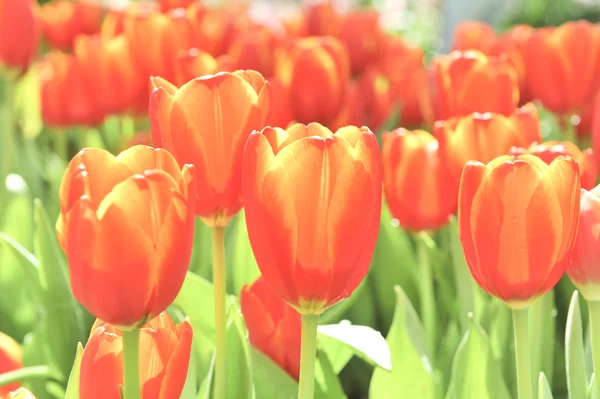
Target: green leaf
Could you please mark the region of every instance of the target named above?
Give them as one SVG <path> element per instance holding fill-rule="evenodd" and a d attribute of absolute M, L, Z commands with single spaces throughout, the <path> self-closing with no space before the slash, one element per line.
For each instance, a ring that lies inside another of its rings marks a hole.
<path fill-rule="evenodd" d="M 253 395 L 253 391 L 250 367 L 250 359 L 249 348 L 244 320 L 238 305 L 237 304 L 229 308 L 227 327 L 227 392 L 226 397 L 232 399 L 251 399 Z"/>
<path fill-rule="evenodd" d="M 490 344 L 493 355 L 500 365 L 500 373 L 504 376 L 504 380 L 509 388 L 514 387 L 515 391 L 511 392 L 516 396 L 516 369 L 515 354 L 513 340 L 512 317 L 510 309 L 500 300 L 493 298 L 489 303 L 486 311 L 492 315 L 491 320 L 488 327 Z"/>
<path fill-rule="evenodd" d="M 298 394 L 298 382 L 283 370 L 267 356 L 255 348 L 251 346 L 250 353 L 252 368 L 252 375 L 256 398 L 296 399 Z"/>
<path fill-rule="evenodd" d="M 315 377 L 316 381 L 315 390 L 315 397 L 318 399 L 346 399 L 343 389 L 338 378 L 326 353 L 322 350 L 318 350 L 317 355 L 317 360 L 315 368 Z"/>
<path fill-rule="evenodd" d="M 198 394 L 196 395 L 196 399 L 210 399 L 211 390 L 214 373 L 216 359 L 213 355 L 209 363 L 208 371 L 200 387 Z"/>
<path fill-rule="evenodd" d="M 587 381 L 585 367 L 583 333 L 581 315 L 579 305 L 579 295 L 578 291 L 574 291 L 569 309 L 569 312 L 567 317 L 565 345 L 566 365 L 566 370 L 569 395 L 572 398 L 585 398 L 587 391 Z"/>
<path fill-rule="evenodd" d="M 79 390 L 80 370 L 81 360 L 83 352 L 83 347 L 80 341 L 77 346 L 76 356 L 73 365 L 68 382 L 66 392 L 64 399 L 79 399 Z"/>
<path fill-rule="evenodd" d="M 535 373 L 542 371 L 548 378 L 552 379 L 554 366 L 554 350 L 556 343 L 556 311 L 554 303 L 554 291 L 552 290 L 531 305 L 529 312 L 529 341 L 531 345 L 531 359 L 532 371 Z"/>
<path fill-rule="evenodd" d="M 553 399 L 553 396 L 547 379 L 544 373 L 540 371 L 539 375 L 538 384 L 538 396 L 537 394 L 538 399 Z M 576 397 L 570 396 L 574 399 Z"/>
<path fill-rule="evenodd" d="M 590 382 L 587 393 L 587 399 L 597 399 L 596 396 L 596 386 L 595 373 L 592 373 L 591 379 Z"/>
<path fill-rule="evenodd" d="M 246 226 L 245 213 L 243 209 L 236 218 L 234 229 L 231 239 L 227 244 L 226 248 L 231 249 L 231 256 L 226 260 L 229 266 L 227 275 L 230 285 L 230 292 L 238 295 L 244 285 L 251 283 L 261 275 L 251 247 Z"/>
<path fill-rule="evenodd" d="M 473 285 L 476 284 L 473 279 L 467 265 L 464 254 L 458 231 L 458 224 L 455 216 L 452 218 L 447 228 L 450 238 L 450 253 L 453 269 L 453 273 L 455 281 L 458 306 L 457 305 L 458 318 L 463 331 L 468 327 L 469 323 L 468 318 L 468 314 L 474 312 L 474 292 Z"/>
<path fill-rule="evenodd" d="M 41 116 L 40 80 L 39 68 L 29 68 L 27 72 L 19 81 L 16 88 L 15 105 L 15 109 L 23 135 L 28 138 L 33 138 L 38 136 L 42 130 L 43 124 Z"/>
<path fill-rule="evenodd" d="M 411 398 L 429 399 L 435 397 L 435 390 L 432 366 L 425 349 L 424 332 L 421 324 L 412 305 L 403 290 L 399 286 L 395 288 L 396 294 L 396 307 L 392 325 L 388 334 L 387 339 L 391 354 L 392 371 L 387 371 L 381 368 L 376 368 L 373 375 L 369 391 L 369 397 L 380 399 Z"/>
<path fill-rule="evenodd" d="M 456 352 L 453 364 L 451 380 L 446 399 L 510 399 L 510 394 L 501 376 L 498 372 L 498 366 L 494 359 L 488 338 L 485 332 L 476 321 L 471 313 L 469 319 L 469 327 L 463 339 Z"/>
<path fill-rule="evenodd" d="M 190 263 L 189 270 L 206 279 L 211 280 L 212 278 L 212 253 L 211 230 L 198 217 L 195 221 L 194 238 L 194 244 Z"/>
<path fill-rule="evenodd" d="M 34 248 L 40 263 L 38 271 L 43 300 L 44 316 L 41 322 L 41 332 L 47 341 L 52 361 L 65 380 L 69 374 L 76 352 L 75 342 L 86 342 L 89 329 L 84 318 L 83 310 L 73 297 L 70 287 L 68 276 L 67 267 L 57 242 L 53 224 L 48 220 L 48 216 L 41 202 L 37 199 L 34 203 L 36 228 L 35 233 Z"/>
<path fill-rule="evenodd" d="M 334 339 L 344 344 L 354 352 L 359 357 L 371 364 L 387 370 L 391 370 L 391 357 L 389 348 L 387 343 L 380 332 L 366 326 L 353 325 L 348 321 L 344 321 L 340 323 L 332 325 L 319 325 L 318 330 L 320 336 L 327 336 Z"/>
<path fill-rule="evenodd" d="M 354 350 L 344 343 L 323 334 L 318 334 L 318 340 L 317 344 L 319 349 L 326 353 L 328 358 L 332 365 L 332 367 L 336 374 L 339 374 L 343 368 L 347 365 L 354 355 Z"/>

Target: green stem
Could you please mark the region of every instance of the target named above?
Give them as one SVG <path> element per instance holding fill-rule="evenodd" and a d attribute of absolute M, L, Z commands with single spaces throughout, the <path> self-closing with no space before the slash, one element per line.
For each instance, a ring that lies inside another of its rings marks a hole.
<path fill-rule="evenodd" d="M 600 398 L 600 380 L 597 379 L 600 374 L 600 301 L 588 301 L 588 307 L 590 322 L 590 330 L 592 349 L 592 356 L 594 372 L 596 376 L 596 398 Z"/>
<path fill-rule="evenodd" d="M 316 358 L 317 332 L 318 323 L 319 319 L 319 315 L 311 314 L 302 314 L 301 339 L 301 348 L 300 371 L 299 390 L 298 399 L 314 399 L 315 368 Z"/>
<path fill-rule="evenodd" d="M 417 257 L 419 270 L 420 274 L 419 279 L 419 294 L 420 312 L 425 332 L 427 345 L 430 356 L 434 357 L 436 348 L 437 322 L 437 318 L 435 302 L 435 296 L 431 261 L 430 257 L 431 245 L 434 245 L 430 236 L 424 232 L 420 232 L 417 237 Z"/>
<path fill-rule="evenodd" d="M 124 377 L 123 381 L 124 389 L 124 399 L 140 399 L 139 363 L 139 329 L 134 329 L 132 330 L 122 330 L 122 336 L 124 359 Z"/>
<path fill-rule="evenodd" d="M 215 382 L 214 386 L 215 392 L 214 399 L 224 399 L 226 394 L 227 382 L 227 356 L 226 333 L 226 281 L 225 258 L 224 233 L 224 227 L 212 227 L 212 234 L 213 277 L 214 291 L 215 315 L 216 351 L 215 376 Z"/>
<path fill-rule="evenodd" d="M 0 375 L 0 388 L 6 385 L 16 382 L 21 382 L 28 379 L 43 379 L 52 378 L 53 376 L 48 366 L 43 365 L 41 366 L 35 366 L 27 367 L 4 373 Z"/>
<path fill-rule="evenodd" d="M 523 309 L 512 309 L 515 347 L 517 373 L 518 399 L 533 399 L 533 393 L 531 369 L 528 321 L 528 308 Z"/>
<path fill-rule="evenodd" d="M 15 120 L 14 109 L 15 87 L 16 81 L 12 74 L 8 71 L 4 71 L 4 74 L 0 68 L 0 87 L 1 91 L 0 110 L 0 144 L 3 154 L 0 160 L 0 221 L 2 220 L 2 216 L 7 199 L 8 193 L 5 187 L 6 178 L 11 171 L 15 149 L 14 140 L 15 142 Z"/>

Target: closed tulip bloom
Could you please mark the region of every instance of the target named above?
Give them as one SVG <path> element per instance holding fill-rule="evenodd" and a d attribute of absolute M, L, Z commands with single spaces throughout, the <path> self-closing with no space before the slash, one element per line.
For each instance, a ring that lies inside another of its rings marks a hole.
<path fill-rule="evenodd" d="M 482 113 L 489 112 L 510 115 L 519 103 L 519 85 L 517 72 L 507 57 L 488 57 L 477 51 L 456 51 L 435 60 L 432 67 L 430 86 L 433 110 L 435 120 L 442 120 L 454 117 L 464 116 L 476 112 Z"/>
<path fill-rule="evenodd" d="M 217 73 L 220 69 L 218 60 L 208 53 L 193 47 L 192 49 L 186 50 L 181 50 L 173 61 L 174 71 L 174 78 L 173 83 L 178 87 L 180 87 L 191 80 L 200 76 L 209 75 Z"/>
<path fill-rule="evenodd" d="M 540 100 L 548 110 L 560 114 L 575 113 L 592 100 L 594 95 L 600 87 L 600 76 L 597 72 L 600 65 L 600 28 L 595 24 L 586 21 L 566 22 L 558 27 L 547 27 L 536 29 L 528 43 L 526 57 L 528 90 L 533 97 Z"/>
<path fill-rule="evenodd" d="M 491 26 L 485 23 L 477 21 L 466 21 L 458 24 L 455 29 L 453 34 L 452 47 L 453 50 L 467 51 L 468 50 L 478 50 L 486 54 L 488 54 L 496 43 L 497 38 L 496 34 Z"/>
<path fill-rule="evenodd" d="M 33 60 L 37 53 L 41 31 L 41 22 L 39 8 L 35 0 L 0 0 L 0 66 L 4 66 L 12 69 L 25 70 Z"/>
<path fill-rule="evenodd" d="M 285 128 L 293 121 L 293 113 L 291 107 L 288 89 L 276 78 L 269 79 L 270 88 L 269 90 L 268 111 L 264 125 L 267 126 L 273 126 Z"/>
<path fill-rule="evenodd" d="M 288 49 L 281 50 L 276 67 L 276 75 L 289 91 L 291 104 L 296 121 L 303 123 L 318 122 L 325 124 L 329 123 L 338 113 L 345 98 L 347 85 L 349 78 L 349 65 L 348 54 L 342 43 L 333 37 L 328 36 L 324 37 L 311 37 L 299 40 Z"/>
<path fill-rule="evenodd" d="M 245 69 L 256 70 L 264 76 L 269 77 L 273 75 L 275 51 L 278 45 L 279 40 L 273 32 L 268 27 L 254 24 L 246 26 L 237 33 L 228 50 L 228 54 L 232 59 L 234 64 L 240 69 Z"/>
<path fill-rule="evenodd" d="M 198 193 L 196 208 L 197 215 L 209 226 L 226 226 L 231 218 L 242 208 L 241 183 L 242 154 L 247 138 L 253 130 L 261 129 L 266 118 L 268 98 L 268 84 L 257 71 L 237 71 L 233 73 L 224 72 L 193 79 L 178 89 L 162 78 L 151 78 L 154 89 L 151 96 L 149 109 L 152 132 L 155 144 L 170 151 L 181 164 L 189 163 L 196 166 Z"/>
<path fill-rule="evenodd" d="M 16 341 L 9 336 L 1 332 L 0 333 L 0 374 L 9 372 L 23 368 L 22 357 L 22 348 Z M 6 385 L 0 386 L 0 397 L 4 397 L 4 395 L 8 395 L 12 391 L 19 389 L 21 384 L 17 382 Z"/>
<path fill-rule="evenodd" d="M 251 134 L 244 151 L 243 183 L 244 201 L 250 243 L 262 274 L 276 294 L 303 314 L 319 314 L 329 307 L 350 295 L 366 275 L 373 254 L 379 227 L 382 195 L 381 158 L 376 138 L 369 129 L 347 126 L 333 133 L 320 124 L 312 123 L 308 125 L 294 124 L 286 130 L 269 127 Z"/>
<path fill-rule="evenodd" d="M 328 128 L 333 131 L 349 125 L 360 126 L 365 122 L 365 117 L 364 104 L 359 85 L 358 83 L 354 81 L 349 84 L 347 91 L 346 98 L 338 114 L 333 121 L 328 124 Z"/>
<path fill-rule="evenodd" d="M 547 141 L 541 144 L 533 143 L 527 148 L 512 148 L 509 155 L 518 155 L 528 153 L 536 156 L 543 160 L 545 163 L 550 164 L 556 158 L 560 156 L 569 156 L 575 159 L 579 165 L 581 187 L 589 191 L 596 186 L 596 167 L 593 150 L 589 149 L 582 151 L 572 142 Z"/>
<path fill-rule="evenodd" d="M 163 12 L 167 12 L 173 9 L 182 8 L 186 8 L 192 4 L 196 0 L 159 0 L 160 10 Z"/>
<path fill-rule="evenodd" d="M 527 67 L 525 57 L 527 53 L 527 49 L 528 43 L 535 29 L 528 25 L 516 25 L 498 37 L 496 43 L 488 53 L 493 56 L 500 56 L 505 55 L 516 70 L 518 76 L 520 97 L 520 103 L 525 104 L 533 99 L 528 89 L 527 80 Z"/>
<path fill-rule="evenodd" d="M 349 56 L 352 73 L 359 73 L 368 65 L 375 62 L 380 54 L 385 38 L 385 36 L 380 24 L 380 14 L 375 10 L 366 9 L 347 13 L 340 18 L 340 25 L 335 35 L 347 47 Z"/>
<path fill-rule="evenodd" d="M 295 379 L 299 379 L 301 332 L 301 318 L 299 313 L 276 294 L 263 277 L 259 277 L 253 284 L 244 286 L 240 294 L 240 303 L 242 312 L 248 331 L 250 344 L 270 358 Z"/>
<path fill-rule="evenodd" d="M 563 275 L 570 261 L 579 222 L 579 208 L 580 192 L 579 169 L 575 159 L 568 157 L 559 157 L 548 165 L 536 156 L 527 154 L 516 157 L 509 155 L 498 157 L 486 165 L 479 162 L 469 162 L 465 167 L 460 184 L 458 217 L 460 238 L 469 268 L 474 278 L 484 290 L 516 309 L 527 307 L 536 299 L 552 289 Z"/>
<path fill-rule="evenodd" d="M 15 391 L 7 393 L 6 396 L 3 396 L 4 399 L 36 399 L 36 398 L 31 392 L 24 388 L 20 388 Z"/>
<path fill-rule="evenodd" d="M 440 148 L 450 170 L 453 179 L 457 184 L 460 180 L 464 166 L 471 160 L 486 163 L 499 156 L 507 154 L 513 146 L 522 147 L 527 147 L 533 143 L 541 141 L 541 136 L 538 113 L 536 108 L 531 102 L 521 108 L 517 109 L 509 116 L 495 113 L 487 113 L 483 114 L 475 113 L 467 116 L 435 122 L 434 133 L 440 142 Z"/>
<path fill-rule="evenodd" d="M 134 146 L 115 157 L 106 151 L 98 149 L 84 149 L 71 160 L 60 185 L 60 215 L 56 226 L 59 242 L 68 259 L 71 285 L 75 298 L 87 308 L 92 315 L 119 326 L 138 326 L 162 312 L 173 302 L 181 287 L 189 264 L 193 239 L 195 191 L 194 168 L 188 164 L 181 170 L 174 159 L 167 151 L 143 146 Z"/>
<path fill-rule="evenodd" d="M 451 178 L 449 169 L 442 161 L 439 149 L 439 144 L 435 137 L 422 130 L 411 131 L 401 128 L 391 132 L 384 133 L 382 140 L 383 178 L 386 200 L 392 214 L 404 229 L 416 231 L 436 229 L 445 225 L 456 210 L 457 202 L 457 187 Z"/>
<path fill-rule="evenodd" d="M 341 23 L 341 17 L 335 10 L 330 2 L 320 2 L 305 6 L 303 12 L 303 28 L 301 32 L 303 36 L 325 36 L 330 35 L 337 31 L 339 26 Z"/>
<path fill-rule="evenodd" d="M 193 334 L 190 324 L 186 321 L 176 325 L 165 311 L 140 328 L 139 354 L 141 399 L 179 399 L 187 376 Z M 89 399 L 121 399 L 120 387 L 123 383 L 123 347 L 120 329 L 110 324 L 97 320 L 82 355 L 80 370 L 79 397 Z"/>
<path fill-rule="evenodd" d="M 51 47 L 67 51 L 72 50 L 75 37 L 80 34 L 91 35 L 100 33 L 101 29 L 101 24 L 104 11 L 100 4 L 96 1 L 92 0 L 82 0 L 74 2 L 69 0 L 52 0 L 42 6 L 43 33 L 45 39 Z"/>

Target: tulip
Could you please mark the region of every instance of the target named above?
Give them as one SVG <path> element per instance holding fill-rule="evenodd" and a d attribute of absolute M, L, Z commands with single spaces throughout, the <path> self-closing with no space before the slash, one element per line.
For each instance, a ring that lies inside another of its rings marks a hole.
<path fill-rule="evenodd" d="M 261 75 L 253 71 L 238 71 L 233 73 L 225 72 L 194 79 L 178 89 L 163 79 L 159 78 L 151 78 L 153 89 L 150 101 L 150 114 L 152 134 L 156 145 L 170 151 L 181 164 L 190 163 L 196 166 L 198 193 L 195 213 L 209 226 L 226 226 L 230 220 L 242 208 L 241 183 L 242 154 L 246 140 L 252 131 L 262 128 L 266 115 L 268 86 Z"/>
<path fill-rule="evenodd" d="M 382 140 L 383 178 L 386 200 L 392 214 L 405 229 L 416 231 L 440 228 L 445 225 L 456 210 L 457 202 L 457 185 L 452 181 L 449 169 L 442 161 L 438 142 L 434 136 L 422 130 L 409 131 L 401 128 L 391 132 L 384 133 Z"/>
<path fill-rule="evenodd" d="M 533 99 L 528 89 L 527 80 L 527 67 L 525 59 L 529 40 L 535 29 L 527 25 L 515 25 L 508 31 L 498 37 L 494 46 L 490 49 L 489 54 L 493 56 L 506 56 L 517 72 L 519 84 L 520 100 L 521 104 L 525 104 Z"/>
<path fill-rule="evenodd" d="M 187 8 L 186 13 L 192 21 L 193 29 L 193 43 L 202 50 L 207 52 L 216 57 L 220 56 L 226 53 L 231 44 L 232 39 L 236 31 L 236 25 L 240 20 L 245 22 L 248 19 L 246 11 L 246 5 L 229 3 L 226 8 L 210 9 L 206 8 L 199 3 L 194 3 Z"/>
<path fill-rule="evenodd" d="M 337 130 L 348 125 L 358 126 L 362 125 L 365 119 L 364 104 L 359 85 L 357 82 L 350 82 L 347 91 L 346 98 L 337 116 L 326 126 L 331 130 Z"/>
<path fill-rule="evenodd" d="M 477 51 L 455 51 L 447 55 L 438 57 L 433 63 L 431 75 L 431 94 L 433 110 L 435 120 L 441 120 L 468 115 L 474 112 L 484 113 L 489 112 L 510 115 L 519 102 L 519 90 L 517 73 L 507 57 L 488 57 Z"/>
<path fill-rule="evenodd" d="M 41 22 L 39 16 L 39 8 L 35 0 L 0 0 L 0 66 L 17 69 L 21 71 L 27 69 L 29 65 L 37 54 L 40 35 L 41 33 Z"/>
<path fill-rule="evenodd" d="M 528 153 L 536 156 L 543 160 L 545 163 L 550 164 L 556 158 L 560 156 L 569 156 L 576 160 L 579 166 L 581 187 L 587 190 L 591 190 L 596 184 L 596 168 L 593 150 L 589 149 L 582 151 L 572 142 L 567 142 L 549 141 L 541 144 L 536 143 L 532 143 L 529 148 L 513 148 L 510 152 L 511 155 L 519 155 L 524 153 Z"/>
<path fill-rule="evenodd" d="M 84 149 L 72 159 L 64 175 L 60 188 L 60 213 L 56 228 L 60 244 L 68 259 L 71 285 L 75 298 L 85 306 L 92 315 L 119 326 L 139 326 L 162 312 L 172 303 L 182 286 L 191 256 L 194 226 L 195 183 L 193 166 L 185 165 L 181 171 L 174 158 L 167 151 L 143 146 L 134 146 L 115 157 L 105 151 L 98 149 Z"/>
<path fill-rule="evenodd" d="M 330 35 L 337 31 L 342 19 L 336 11 L 335 11 L 330 2 L 322 2 L 320 3 L 316 3 L 306 6 L 303 13 L 303 23 L 302 30 L 303 36 L 325 36 Z"/>
<path fill-rule="evenodd" d="M 379 56 L 385 37 L 379 22 L 379 14 L 375 9 L 350 12 L 341 17 L 340 25 L 335 35 L 347 47 L 349 56 L 352 73 L 358 74 L 369 64 L 374 62 Z"/>
<path fill-rule="evenodd" d="M 166 311 L 162 313 L 141 327 L 139 346 L 139 380 L 142 399 L 179 399 L 187 376 L 193 334 L 190 324 L 186 321 L 176 325 Z M 120 387 L 123 383 L 124 353 L 122 332 L 113 325 L 97 320 L 92 329 L 91 335 L 85 348 L 81 359 L 79 389 L 79 397 L 89 399 L 120 399 Z"/>
<path fill-rule="evenodd" d="M 496 35 L 492 27 L 485 23 L 477 21 L 466 21 L 458 24 L 455 29 L 453 34 L 452 47 L 453 50 L 467 51 L 468 50 L 478 50 L 485 54 L 488 54 L 495 44 L 497 39 Z"/>
<path fill-rule="evenodd" d="M 31 392 L 24 388 L 19 388 L 15 391 L 6 393 L 6 396 L 3 396 L 4 399 L 36 399 L 36 398 Z"/>
<path fill-rule="evenodd" d="M 159 4 L 161 12 L 167 12 L 174 9 L 181 8 L 186 8 L 195 2 L 193 1 L 195 0 L 159 0 Z"/>
<path fill-rule="evenodd" d="M 317 121 L 324 124 L 329 123 L 338 113 L 345 99 L 347 84 L 349 80 L 349 67 L 348 54 L 342 43 L 331 36 L 325 37 L 311 37 L 299 40 L 287 50 L 281 50 L 276 66 L 276 75 L 289 91 L 291 104 L 296 121 L 306 123 Z"/>
<path fill-rule="evenodd" d="M 67 51 L 72 49 L 75 37 L 80 34 L 91 35 L 100 33 L 103 10 L 100 4 L 92 0 L 82 0 L 75 2 L 68 0 L 52 0 L 42 6 L 43 31 L 45 39 L 48 43 L 52 47 Z"/>
<path fill-rule="evenodd" d="M 269 77 L 273 75 L 274 55 L 279 39 L 266 27 L 253 24 L 242 29 L 237 34 L 228 50 L 228 54 L 232 59 L 234 64 L 240 69 L 247 69 L 256 70 L 264 76 Z"/>
<path fill-rule="evenodd" d="M 251 134 L 244 152 L 243 188 L 249 238 L 261 273 L 277 294 L 302 313 L 319 314 L 340 300 L 350 295 L 366 274 L 375 245 L 381 208 L 381 175 L 380 156 L 375 137 L 367 128 L 345 127 L 334 133 L 316 122 L 308 125 L 294 124 L 287 129 L 269 128 Z M 328 284 L 314 284 L 315 281 L 328 281 Z"/>
<path fill-rule="evenodd" d="M 0 333 L 0 374 L 20 369 L 23 367 L 22 358 L 22 349 L 20 345 L 9 336 L 1 332 Z M 0 387 L 0 397 L 7 395 L 12 391 L 19 389 L 20 383 L 17 382 L 6 385 Z"/>
<path fill-rule="evenodd" d="M 366 275 L 374 250 L 380 222 L 382 186 L 380 150 L 374 134 L 365 127 L 346 126 L 333 133 L 318 122 L 307 125 L 295 124 L 286 129 L 267 127 L 250 135 L 244 151 L 243 187 L 247 227 L 252 249 L 263 277 L 277 295 L 302 314 L 299 398 L 312 398 L 314 393 L 314 371 L 318 320 L 321 313 L 334 304 L 350 295 Z"/>
<path fill-rule="evenodd" d="M 263 277 L 259 277 L 252 285 L 245 285 L 240 294 L 240 303 L 243 316 L 246 324 L 251 345 L 266 355 L 294 378 L 299 380 L 300 358 L 301 318 L 297 311 L 276 295 Z"/>
<path fill-rule="evenodd" d="M 558 27 L 546 27 L 538 29 L 533 33 L 529 41 L 526 54 L 527 76 L 528 89 L 533 97 L 540 100 L 548 110 L 558 114 L 565 114 L 576 113 L 586 104 L 592 101 L 593 97 L 600 87 L 600 74 L 596 73 L 600 65 L 600 27 L 587 21 L 566 22 Z"/>
<path fill-rule="evenodd" d="M 173 61 L 175 79 L 172 81 L 176 86 L 180 87 L 196 77 L 217 73 L 219 69 L 219 62 L 210 54 L 196 48 L 192 48 L 192 49 L 180 51 L 177 56 Z"/>
<path fill-rule="evenodd" d="M 533 143 L 541 141 L 541 136 L 538 113 L 536 108 L 531 102 L 521 108 L 517 109 L 509 116 L 495 113 L 488 113 L 482 114 L 476 113 L 460 118 L 452 118 L 445 121 L 437 121 L 434 126 L 434 134 L 440 142 L 440 150 L 448 166 L 453 180 L 458 184 L 465 164 L 471 160 L 487 163 L 499 156 L 507 154 L 513 146 L 522 147 L 527 147 Z"/>
<path fill-rule="evenodd" d="M 273 126 L 285 128 L 293 121 L 293 117 L 288 90 L 283 85 L 278 78 L 271 78 L 269 81 L 270 87 L 268 105 L 269 103 L 268 111 L 264 125 L 267 126 Z"/>
<path fill-rule="evenodd" d="M 83 76 L 95 98 L 98 107 L 107 114 L 125 112 L 133 106 L 137 98 L 145 91 L 146 82 L 135 67 L 131 52 L 132 46 L 123 34 L 108 39 L 97 36 L 78 36 L 75 41 L 74 48 L 74 54 L 82 70 Z"/>

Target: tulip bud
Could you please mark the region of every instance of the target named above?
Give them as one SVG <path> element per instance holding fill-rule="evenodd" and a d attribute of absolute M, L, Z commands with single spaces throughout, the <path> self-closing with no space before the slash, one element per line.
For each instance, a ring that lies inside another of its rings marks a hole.
<path fill-rule="evenodd" d="M 20 345 L 9 336 L 1 332 L 0 333 L 0 374 L 20 369 L 23 367 L 22 360 L 22 349 Z M 10 392 L 19 389 L 21 384 L 17 382 L 2 386 L 0 386 L 0 397 L 4 397 L 6 395 L 10 398 Z"/>
<path fill-rule="evenodd" d="M 42 6 L 43 31 L 45 39 L 51 47 L 67 51 L 72 50 L 75 37 L 79 35 L 94 35 L 100 33 L 101 29 L 101 24 L 104 11 L 98 2 L 93 0 L 82 0 L 75 2 L 68 0 L 52 0 Z"/>
<path fill-rule="evenodd" d="M 273 75 L 274 55 L 279 39 L 267 27 L 256 25 L 250 25 L 239 31 L 233 40 L 231 46 L 229 47 L 228 54 L 232 59 L 234 64 L 240 69 L 247 69 L 256 70 L 264 76 L 269 77 Z"/>
<path fill-rule="evenodd" d="M 529 40 L 526 53 L 527 77 L 528 90 L 533 97 L 540 100 L 548 110 L 560 114 L 566 114 L 576 112 L 593 99 L 594 95 L 600 87 L 600 76 L 597 72 L 600 67 L 600 27 L 587 21 L 566 22 L 558 27 L 547 27 L 536 29 Z"/>
<path fill-rule="evenodd" d="M 195 0 L 159 0 L 160 10 L 163 12 L 167 12 L 173 9 L 182 8 L 186 8 L 192 4 L 193 4 Z"/>
<path fill-rule="evenodd" d="M 198 193 L 196 208 L 197 215 L 209 226 L 226 226 L 231 218 L 242 208 L 241 183 L 242 154 L 247 138 L 253 130 L 262 128 L 267 113 L 268 85 L 260 74 L 254 71 L 239 71 L 232 73 L 225 72 L 194 79 L 178 89 L 163 79 L 152 77 L 151 82 L 154 88 L 150 101 L 150 117 L 152 134 L 156 145 L 170 151 L 181 164 L 190 163 L 196 166 Z"/>
<path fill-rule="evenodd" d="M 435 120 L 442 120 L 450 118 L 463 116 L 476 112 L 482 113 L 489 112 L 510 115 L 519 102 L 519 89 L 517 72 L 507 57 L 488 57 L 477 51 L 455 52 L 439 57 L 433 62 L 430 88 L 434 115 Z"/>
<path fill-rule="evenodd" d="M 192 343 L 192 328 L 186 320 L 176 326 L 168 313 L 163 312 L 140 328 L 139 353 L 141 399 L 163 398 L 168 399 L 179 398 L 183 389 L 187 375 Z M 120 387 L 123 383 L 123 346 L 120 328 L 97 319 L 82 355 L 80 370 L 79 397 L 87 399 L 121 399 Z"/>
<path fill-rule="evenodd" d="M 59 242 L 68 259 L 71 285 L 75 298 L 85 306 L 92 315 L 119 326 L 139 326 L 162 312 L 172 303 L 182 286 L 190 260 L 193 240 L 195 191 L 194 168 L 188 164 L 181 170 L 174 159 L 167 151 L 143 146 L 135 146 L 114 157 L 108 152 L 98 149 L 84 149 L 71 160 L 60 187 L 60 215 L 56 226 Z"/>
<path fill-rule="evenodd" d="M 536 156 L 527 154 L 519 156 L 500 156 L 486 165 L 479 162 L 470 162 L 465 166 L 460 184 L 458 217 L 460 237 L 468 266 L 475 280 L 488 293 L 502 300 L 511 308 L 518 309 L 526 307 L 555 286 L 563 275 L 571 258 L 579 221 L 580 186 L 578 165 L 573 158 L 558 157 L 548 165 Z"/>
<path fill-rule="evenodd" d="M 21 71 L 27 69 L 29 65 L 35 57 L 37 53 L 41 31 L 41 24 L 39 8 L 35 0 L 0 0 L 0 66 L 17 69 Z"/>
<path fill-rule="evenodd" d="M 276 294 L 262 276 L 251 285 L 245 285 L 240 294 L 240 303 L 243 316 L 248 330 L 249 340 L 252 346 L 261 351 L 294 378 L 298 381 L 300 365 L 301 317 L 297 311 L 280 298 Z"/>
<path fill-rule="evenodd" d="M 360 73 L 367 65 L 375 62 L 380 54 L 385 37 L 379 21 L 380 15 L 376 10 L 367 10 L 351 12 L 341 16 L 339 29 L 337 30 L 335 35 L 345 45 L 348 50 L 349 57 L 352 73 Z"/>
<path fill-rule="evenodd" d="M 497 39 L 496 35 L 492 27 L 485 23 L 477 21 L 466 21 L 458 24 L 455 29 L 453 34 L 452 47 L 453 50 L 465 51 L 470 50 L 478 50 L 485 54 L 489 54 L 490 51 L 495 44 Z"/>
<path fill-rule="evenodd" d="M 332 37 L 311 37 L 299 40 L 287 50 L 281 50 L 276 66 L 276 75 L 285 87 L 289 90 L 291 106 L 296 120 L 303 123 L 309 123 L 315 121 L 325 124 L 329 123 L 338 113 L 345 99 L 347 84 L 349 80 L 349 67 L 348 54 L 342 43 Z"/>
<path fill-rule="evenodd" d="M 446 224 L 456 209 L 457 199 L 456 185 L 452 180 L 447 166 L 443 164 L 440 155 L 438 142 L 434 136 L 422 130 L 409 131 L 401 128 L 391 132 L 384 133 L 382 141 L 383 175 L 384 186 L 387 203 L 393 216 L 398 219 L 401 226 L 406 229 L 416 231 L 440 228 Z"/>
<path fill-rule="evenodd" d="M 249 239 L 260 270 L 265 279 L 277 294 L 302 314 L 319 314 L 332 305 L 349 296 L 366 275 L 373 254 L 380 221 L 382 185 L 380 151 L 374 134 L 366 128 L 347 126 L 333 133 L 320 124 L 314 123 L 308 125 L 294 124 L 286 130 L 269 127 L 251 134 L 244 151 L 243 183 L 244 201 Z"/>
<path fill-rule="evenodd" d="M 467 162 L 472 160 L 486 163 L 501 155 L 505 155 L 514 146 L 527 147 L 533 143 L 541 141 L 541 136 L 538 113 L 536 108 L 531 102 L 521 108 L 517 109 L 509 116 L 495 113 L 488 113 L 482 114 L 476 113 L 460 118 L 453 118 L 443 121 L 436 122 L 434 126 L 434 133 L 440 142 L 440 149 L 450 170 L 452 178 L 457 184 L 460 180 L 463 168 Z"/>

